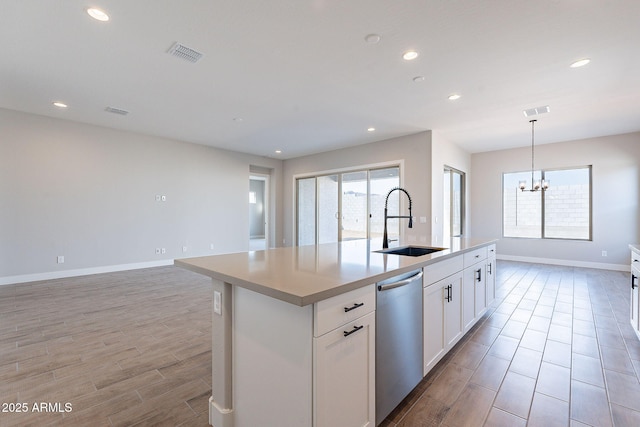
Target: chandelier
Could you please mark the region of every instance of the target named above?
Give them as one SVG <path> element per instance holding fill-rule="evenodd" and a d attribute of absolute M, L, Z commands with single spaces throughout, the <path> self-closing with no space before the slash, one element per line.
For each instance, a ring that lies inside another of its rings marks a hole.
<path fill-rule="evenodd" d="M 539 181 L 534 180 L 534 125 L 537 120 L 533 119 L 530 120 L 531 126 L 531 163 L 531 177 L 532 187 L 527 191 L 534 192 L 541 190 L 548 190 L 550 182 L 543 179 Z M 520 180 L 519 183 L 519 187 L 521 191 L 525 191 L 527 184 L 526 180 Z"/>

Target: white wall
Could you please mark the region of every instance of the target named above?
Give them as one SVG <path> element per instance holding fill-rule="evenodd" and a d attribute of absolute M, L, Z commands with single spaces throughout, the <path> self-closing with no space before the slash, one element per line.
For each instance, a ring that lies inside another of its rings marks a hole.
<path fill-rule="evenodd" d="M 272 212 L 281 207 L 282 161 L 221 150 L 193 144 L 0 109 L 0 128 L 2 132 L 0 143 L 0 283 L 8 283 L 41 277 L 70 275 L 74 271 L 86 272 L 94 269 L 168 262 L 175 258 L 248 250 L 249 216 L 248 200 L 250 164 L 273 171 L 271 195 L 279 194 L 272 202 Z M 166 202 L 156 202 L 155 195 L 166 195 Z M 155 255 L 157 247 L 166 248 L 166 254 Z M 56 264 L 59 254 L 65 257 L 65 264 Z M 273 241 L 282 240 L 277 233 Z M 273 230 L 282 228 L 274 223 Z"/>
<path fill-rule="evenodd" d="M 430 185 L 431 177 L 431 131 L 411 135 L 368 144 L 285 160 L 283 176 L 284 188 L 284 235 L 287 247 L 294 244 L 295 209 L 294 202 L 294 192 L 295 176 L 333 170 L 349 169 L 360 166 L 396 161 L 404 161 L 402 186 L 411 194 L 413 202 L 413 215 L 417 217 L 424 216 L 429 217 L 431 209 Z M 404 229 L 406 239 L 410 236 L 423 236 L 431 234 L 430 223 L 422 224 L 418 221 L 414 221 L 414 227 L 409 231 L 406 221 L 400 224 Z"/>
<path fill-rule="evenodd" d="M 432 234 L 434 237 L 434 244 L 441 244 L 443 237 L 443 228 L 444 202 L 443 198 L 444 176 L 444 167 L 446 166 L 454 168 L 465 173 L 465 217 L 463 233 L 465 236 L 482 237 L 487 237 L 482 234 L 481 230 L 473 230 L 476 232 L 481 231 L 478 235 L 472 234 L 470 222 L 470 214 L 473 209 L 469 196 L 473 188 L 473 182 L 471 174 L 471 155 L 454 144 L 443 138 L 437 131 L 433 131 L 432 136 L 432 206 L 431 223 L 432 221 Z"/>
<path fill-rule="evenodd" d="M 640 133 L 628 134 L 535 146 L 536 168 L 557 168 L 592 165 L 592 207 L 593 241 L 583 241 L 500 238 L 497 248 L 498 255 L 504 258 L 528 260 L 580 266 L 591 266 L 605 268 L 628 268 L 629 262 L 628 244 L 640 242 L 640 231 L 638 226 L 640 187 Z M 531 154 L 530 147 L 472 154 L 473 189 L 470 194 L 473 207 L 471 218 L 475 235 L 502 237 L 502 173 L 531 170 Z M 607 251 L 607 258 L 601 255 L 603 250 Z"/>

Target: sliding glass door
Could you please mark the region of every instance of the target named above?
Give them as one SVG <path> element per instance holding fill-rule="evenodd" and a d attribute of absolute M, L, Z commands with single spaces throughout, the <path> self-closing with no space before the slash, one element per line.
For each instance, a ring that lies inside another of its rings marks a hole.
<path fill-rule="evenodd" d="M 297 179 L 296 190 L 297 208 L 296 229 L 298 245 L 335 242 L 339 241 L 382 237 L 383 227 L 385 197 L 392 188 L 399 186 L 399 166 L 393 166 L 388 168 L 359 170 Z M 398 211 L 398 195 L 394 192 L 389 199 L 389 215 L 396 215 Z M 389 237 L 399 236 L 399 229 L 397 220 L 389 220 Z"/>

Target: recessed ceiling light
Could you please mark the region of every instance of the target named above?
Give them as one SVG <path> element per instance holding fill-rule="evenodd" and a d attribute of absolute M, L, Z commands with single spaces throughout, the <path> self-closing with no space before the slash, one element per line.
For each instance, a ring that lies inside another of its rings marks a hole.
<path fill-rule="evenodd" d="M 62 102 L 57 101 L 52 103 L 53 105 L 59 108 L 67 108 L 68 106 L 68 105 Z"/>
<path fill-rule="evenodd" d="M 283 152 L 280 150 L 275 150 L 276 155 L 277 154 L 281 154 Z"/>
<path fill-rule="evenodd" d="M 452 94 L 448 96 L 448 99 L 451 100 L 456 100 L 460 98 L 462 96 L 458 94 Z"/>
<path fill-rule="evenodd" d="M 413 50 L 412 50 L 405 52 L 403 55 L 403 59 L 408 60 L 413 60 L 417 58 L 418 56 L 418 52 Z"/>
<path fill-rule="evenodd" d="M 370 127 L 366 130 L 369 132 L 374 132 L 376 129 L 374 127 Z"/>
<path fill-rule="evenodd" d="M 577 68 L 582 67 L 590 63 L 590 59 L 589 58 L 585 58 L 574 62 L 569 66 L 572 68 Z"/>
<path fill-rule="evenodd" d="M 89 8 L 88 10 L 87 8 L 87 13 L 93 18 L 99 21 L 105 22 L 109 20 L 109 16 L 103 11 L 99 9 L 95 8 Z"/>
<path fill-rule="evenodd" d="M 238 122 L 242 122 L 243 120 L 244 119 L 240 117 L 237 117 L 233 118 L 233 121 Z"/>
<path fill-rule="evenodd" d="M 426 79 L 425 78 L 424 76 L 417 76 L 413 78 L 413 81 L 416 82 L 422 82 Z"/>
<path fill-rule="evenodd" d="M 377 34 L 370 34 L 365 37 L 365 41 L 368 43 L 373 44 L 380 42 L 381 38 L 381 36 Z"/>

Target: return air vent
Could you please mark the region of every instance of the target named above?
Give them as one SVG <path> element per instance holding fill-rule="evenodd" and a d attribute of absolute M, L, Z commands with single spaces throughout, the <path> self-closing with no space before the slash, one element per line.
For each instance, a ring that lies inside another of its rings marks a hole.
<path fill-rule="evenodd" d="M 129 111 L 117 108 L 111 107 L 109 107 L 109 106 L 105 108 L 105 111 L 108 112 L 125 116 L 126 115 L 130 112 Z"/>
<path fill-rule="evenodd" d="M 195 50 L 176 42 L 168 51 L 167 53 L 171 54 L 171 55 L 193 63 L 198 62 L 202 58 L 203 54 Z"/>
<path fill-rule="evenodd" d="M 550 108 L 548 105 L 546 106 L 537 107 L 529 109 L 523 111 L 525 117 L 529 117 L 533 116 L 550 112 Z"/>

